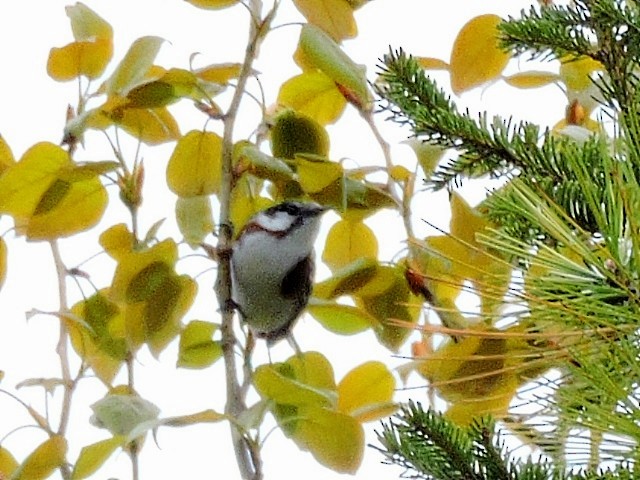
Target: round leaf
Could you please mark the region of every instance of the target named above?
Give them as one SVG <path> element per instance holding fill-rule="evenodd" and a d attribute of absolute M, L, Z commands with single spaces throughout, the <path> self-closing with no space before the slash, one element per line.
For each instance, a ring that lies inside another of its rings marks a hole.
<path fill-rule="evenodd" d="M 499 77 L 510 58 L 509 54 L 499 48 L 497 27 L 501 20 L 499 16 L 491 14 L 485 14 L 473 18 L 462 27 L 453 45 L 450 62 L 451 84 L 454 93 L 459 94 Z"/>
<path fill-rule="evenodd" d="M 294 110 L 313 119 L 322 125 L 333 123 L 342 115 L 346 105 L 346 100 L 332 79 L 322 72 L 318 71 L 309 71 L 301 74 L 288 80 L 281 85 L 278 95 L 278 103 Z"/>
<path fill-rule="evenodd" d="M 348 372 L 338 385 L 338 411 L 352 416 L 361 422 L 376 420 L 390 413 L 394 408 L 392 402 L 396 384 L 394 377 L 383 363 L 375 361 L 370 361 L 359 366 Z"/>
<path fill-rule="evenodd" d="M 212 337 L 218 326 L 210 322 L 195 320 L 190 322 L 181 333 L 179 345 L 179 354 L 177 364 L 178 367 L 187 368 L 204 368 L 209 366 L 222 356 L 222 348 L 219 342 L 212 340 Z"/>
<path fill-rule="evenodd" d="M 322 259 L 333 272 L 346 266 L 356 260 L 364 258 L 376 258 L 378 253 L 378 244 L 376 236 L 370 228 L 360 221 L 349 219 L 342 219 L 333 225 L 329 231 L 322 256 Z"/>
<path fill-rule="evenodd" d="M 353 13 L 353 8 L 347 0 L 293 0 L 293 3 L 309 22 L 319 27 L 334 39 L 339 42 L 344 39 L 356 37 L 357 32 L 357 28 Z"/>
<path fill-rule="evenodd" d="M 176 220 L 181 233 L 182 233 L 186 242 L 193 248 L 197 247 L 214 228 L 214 224 L 211 207 L 210 197 L 204 196 L 186 197 L 178 197 L 176 204 Z"/>
<path fill-rule="evenodd" d="M 308 304 L 307 311 L 324 327 L 328 330 L 341 335 L 350 335 L 358 333 L 368 329 L 377 324 L 377 320 L 361 309 L 357 307 L 349 305 L 345 305 L 332 302 L 325 302 L 312 298 Z"/>
<path fill-rule="evenodd" d="M 167 166 L 167 181 L 171 190 L 181 197 L 190 197 L 214 194 L 219 190 L 221 178 L 221 162 L 222 140 L 216 133 L 193 130 L 184 135 L 177 143 Z"/>

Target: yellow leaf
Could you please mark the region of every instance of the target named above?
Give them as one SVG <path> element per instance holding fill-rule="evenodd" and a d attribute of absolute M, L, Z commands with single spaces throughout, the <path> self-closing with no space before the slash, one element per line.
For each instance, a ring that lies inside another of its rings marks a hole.
<path fill-rule="evenodd" d="M 112 39 L 113 35 L 113 30 L 109 23 L 104 20 L 92 10 L 81 2 L 77 2 L 76 4 L 65 8 L 66 13 L 70 20 L 75 41 L 90 41 L 96 39 Z"/>
<path fill-rule="evenodd" d="M 104 231 L 101 235 L 99 239 L 100 244 L 108 255 L 117 260 L 123 255 L 132 251 L 135 243 L 135 238 L 125 224 L 117 224 Z"/>
<path fill-rule="evenodd" d="M 392 374 L 382 362 L 371 361 L 358 366 L 347 373 L 337 386 L 338 396 L 337 411 L 352 416 L 361 422 L 371 421 L 379 419 L 375 414 L 382 413 L 374 408 L 383 405 L 382 412 L 388 412 L 389 405 L 392 401 L 396 383 Z"/>
<path fill-rule="evenodd" d="M 3 478 L 3 474 L 6 479 L 10 479 L 13 473 L 17 468 L 19 464 L 8 450 L 0 446 L 0 478 Z"/>
<path fill-rule="evenodd" d="M 454 93 L 459 94 L 497 78 L 509 61 L 510 55 L 499 48 L 497 33 L 497 25 L 502 21 L 499 16 L 491 14 L 485 14 L 473 18 L 463 26 L 454 42 L 450 62 L 451 84 Z"/>
<path fill-rule="evenodd" d="M 324 301 L 312 297 L 307 307 L 308 313 L 318 321 L 323 327 L 332 332 L 343 335 L 350 335 L 358 333 L 373 327 L 377 324 L 377 320 L 360 308 L 353 306 Z"/>
<path fill-rule="evenodd" d="M 213 335 L 217 328 L 215 324 L 208 322 L 195 320 L 190 322 L 183 330 L 180 336 L 177 366 L 184 368 L 206 368 L 215 362 L 222 354 L 222 348 L 220 342 L 212 339 Z"/>
<path fill-rule="evenodd" d="M 361 425 L 353 418 L 347 415 L 314 405 L 298 409 L 299 418 L 295 432 L 291 436 L 299 447 L 310 452 L 319 463 L 337 472 L 354 474 L 361 464 L 364 448 L 364 433 Z"/>
<path fill-rule="evenodd" d="M 328 360 L 321 354 L 317 352 L 306 352 L 290 358 L 286 362 L 259 366 L 255 371 L 253 378 L 255 388 L 262 397 L 273 401 L 278 404 L 299 406 L 308 405 L 330 406 L 334 403 L 335 395 L 335 383 L 333 369 Z"/>
<path fill-rule="evenodd" d="M 0 288 L 2 287 L 6 278 L 7 266 L 7 248 L 6 243 L 3 237 L 0 237 Z"/>
<path fill-rule="evenodd" d="M 17 231 L 32 239 L 50 239 L 70 235 L 89 228 L 99 221 L 107 204 L 107 194 L 97 175 L 88 172 L 75 178 L 73 172 L 77 167 L 71 161 L 66 151 L 56 145 L 44 142 L 35 145 L 24 154 L 20 161 L 0 178 L 0 211 L 8 213 L 14 217 Z"/>
<path fill-rule="evenodd" d="M 357 34 L 357 28 L 353 13 L 353 8 L 347 0 L 293 0 L 296 7 L 310 23 L 316 25 L 338 42 L 348 38 L 354 38 Z"/>
<path fill-rule="evenodd" d="M 314 285 L 313 293 L 315 297 L 326 300 L 336 298 L 345 295 L 349 295 L 355 293 L 369 283 L 375 276 L 380 266 L 374 259 L 368 258 L 363 259 L 358 259 L 336 272 L 328 279 Z"/>
<path fill-rule="evenodd" d="M 205 9 L 220 9 L 228 7 L 233 5 L 239 2 L 241 0 L 185 0 L 189 3 L 197 7 Z"/>
<path fill-rule="evenodd" d="M 38 446 L 20 465 L 14 473 L 10 480 L 43 480 L 49 477 L 58 468 L 65 463 L 65 457 L 67 450 L 67 442 L 62 436 L 53 436 Z"/>
<path fill-rule="evenodd" d="M 526 72 L 520 72 L 504 78 L 506 83 L 514 87 L 522 89 L 537 88 L 545 86 L 557 82 L 561 77 L 557 74 L 552 72 L 538 71 L 528 71 Z"/>
<path fill-rule="evenodd" d="M 165 107 L 160 108 L 146 109 L 124 109 L 120 117 L 115 120 L 117 124 L 134 137 L 150 145 L 154 145 L 176 140 L 180 138 L 180 133 L 178 125 L 174 118 Z"/>
<path fill-rule="evenodd" d="M 223 85 L 229 83 L 230 80 L 239 76 L 242 65 L 239 63 L 222 63 L 200 68 L 193 72 L 197 78 L 205 81 Z M 239 0 L 233 0 L 234 3 Z"/>
<path fill-rule="evenodd" d="M 604 68 L 601 63 L 589 57 L 568 57 L 561 59 L 561 64 L 559 74 L 561 79 L 569 89 L 578 91 L 590 88 L 593 84 L 591 78 L 591 74 L 596 71 L 602 71 Z"/>
<path fill-rule="evenodd" d="M 398 320 L 410 323 L 417 322 L 420 312 L 421 302 L 412 294 L 404 277 L 404 273 L 400 264 L 398 267 L 384 266 L 379 267 L 382 273 L 392 276 L 393 283 L 382 291 L 376 292 L 370 291 L 368 296 L 363 295 L 361 291 L 357 293 L 356 304 L 378 320 L 380 326 L 373 330 L 380 343 L 387 348 L 393 351 L 397 351 L 411 333 L 411 329 L 395 325 L 392 321 Z"/>
<path fill-rule="evenodd" d="M 371 109 L 372 100 L 364 70 L 353 62 L 333 39 L 317 27 L 311 24 L 304 24 L 300 36 L 299 47 L 305 62 L 321 71 L 335 82 L 341 90 L 346 99 L 361 110 L 367 111 Z"/>
<path fill-rule="evenodd" d="M 16 163 L 11 150 L 9 146 L 0 134 L 0 175 L 2 175 L 5 171 Z"/>
<path fill-rule="evenodd" d="M 158 37 L 148 36 L 139 38 L 133 42 L 125 56 L 118 65 L 113 73 L 105 83 L 105 90 L 107 94 L 126 94 L 128 90 L 144 79 L 145 76 L 153 64 L 155 58 L 164 40 Z"/>
<path fill-rule="evenodd" d="M 315 120 L 321 125 L 333 123 L 341 116 L 347 103 L 344 96 L 336 86 L 335 82 L 321 71 L 312 71 L 303 73 L 286 81 L 281 85 L 278 97 L 278 103 L 294 110 Z"/>
<path fill-rule="evenodd" d="M 210 409 L 192 414 L 166 418 L 162 422 L 163 425 L 175 427 L 187 426 L 190 425 L 204 423 L 216 423 L 223 420 L 227 420 L 228 416 Z"/>
<path fill-rule="evenodd" d="M 83 447 L 73 469 L 71 480 L 81 480 L 90 476 L 98 470 L 117 448 L 124 446 L 126 439 L 121 436 L 117 436 Z"/>
<path fill-rule="evenodd" d="M 424 69 L 433 70 L 449 70 L 450 66 L 446 61 L 437 58 L 429 57 L 415 57 L 416 62 Z"/>
<path fill-rule="evenodd" d="M 298 181 L 301 188 L 307 193 L 311 194 L 320 192 L 337 180 L 341 178 L 343 174 L 343 167 L 338 163 L 327 160 L 325 158 L 304 154 L 297 154 L 294 159 L 298 176 Z"/>
<path fill-rule="evenodd" d="M 72 80 L 82 75 L 90 79 L 95 79 L 102 75 L 112 55 L 113 47 L 109 40 L 99 39 L 95 41 L 74 42 L 60 48 L 53 47 L 50 52 L 47 64 L 47 72 L 50 77 L 58 81 L 67 81 Z"/>
<path fill-rule="evenodd" d="M 378 253 L 378 244 L 376 236 L 370 228 L 360 221 L 349 219 L 342 219 L 333 225 L 329 231 L 322 257 L 323 262 L 333 271 L 340 269 L 360 258 L 376 258 Z"/>
<path fill-rule="evenodd" d="M 71 310 L 73 317 L 65 317 L 65 321 L 70 334 L 71 344 L 84 363 L 92 369 L 98 378 L 109 386 L 129 355 L 129 349 L 124 337 L 124 319 L 118 307 L 107 299 L 108 289 L 103 289 L 92 296 L 74 305 Z"/>
<path fill-rule="evenodd" d="M 193 130 L 183 136 L 177 143 L 167 165 L 167 183 L 173 192 L 182 197 L 190 197 L 214 194 L 219 190 L 221 178 L 221 162 L 222 140 L 216 133 Z"/>
<path fill-rule="evenodd" d="M 415 153 L 417 158 L 418 163 L 422 169 L 426 177 L 430 177 L 435 170 L 438 164 L 444 155 L 447 149 L 437 145 L 433 145 L 428 142 L 422 141 L 415 137 L 413 137 L 401 143 L 409 145 Z"/>

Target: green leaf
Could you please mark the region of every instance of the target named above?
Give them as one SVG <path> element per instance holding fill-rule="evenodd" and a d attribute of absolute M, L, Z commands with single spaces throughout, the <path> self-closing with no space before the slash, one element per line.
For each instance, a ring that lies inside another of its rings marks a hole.
<path fill-rule="evenodd" d="M 110 24 L 83 3 L 77 2 L 76 4 L 65 7 L 66 14 L 69 17 L 73 34 L 76 41 L 90 41 L 99 38 L 113 39 L 113 30 Z"/>
<path fill-rule="evenodd" d="M 208 367 L 221 357 L 222 353 L 222 348 L 220 342 L 212 339 L 213 335 L 219 326 L 210 322 L 195 320 L 188 323 L 182 332 L 180 337 L 177 367 L 198 369 Z"/>
<path fill-rule="evenodd" d="M 103 428 L 115 435 L 119 435 L 126 436 L 136 427 L 144 422 L 156 420 L 160 412 L 159 408 L 151 402 L 135 395 L 130 395 L 110 394 L 90 406 L 94 413 L 90 420 L 93 425 L 99 428 Z"/>
<path fill-rule="evenodd" d="M 90 476 L 98 470 L 110 456 L 114 453 L 116 449 L 125 445 L 125 438 L 121 436 L 117 436 L 83 447 L 78 458 L 75 463 L 72 475 L 70 480 L 82 480 Z"/>
<path fill-rule="evenodd" d="M 323 156 L 327 156 L 329 152 L 329 137 L 323 126 L 311 118 L 289 109 L 276 114 L 273 126 L 270 131 L 271 149 L 274 156 L 286 159 L 293 159 L 298 153 L 305 153 Z"/>
<path fill-rule="evenodd" d="M 368 87 L 364 70 L 353 62 L 333 39 L 319 28 L 310 24 L 305 24 L 302 28 L 300 38 L 300 47 L 306 60 L 333 80 L 341 89 L 345 98 L 362 110 L 370 110 L 372 101 L 371 94 Z"/>
<path fill-rule="evenodd" d="M 194 249 L 201 244 L 207 235 L 213 231 L 214 227 L 214 223 L 209 195 L 186 197 L 178 197 L 176 204 L 176 219 L 179 229 L 187 243 Z"/>
<path fill-rule="evenodd" d="M 285 162 L 279 159 L 261 152 L 257 147 L 250 145 L 243 147 L 240 153 L 240 159 L 246 159 L 250 164 L 248 172 L 258 177 L 270 180 L 274 182 L 284 182 L 293 180 L 295 173 Z"/>

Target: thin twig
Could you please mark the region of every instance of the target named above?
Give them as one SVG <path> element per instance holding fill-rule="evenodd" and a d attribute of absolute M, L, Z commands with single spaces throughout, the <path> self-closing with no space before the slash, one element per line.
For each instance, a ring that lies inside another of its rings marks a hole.
<path fill-rule="evenodd" d="M 231 302 L 230 259 L 232 240 L 232 227 L 230 223 L 230 203 L 233 174 L 233 134 L 238 111 L 254 61 L 272 13 L 263 21 L 261 20 L 262 0 L 251 0 L 247 5 L 251 15 L 250 31 L 244 59 L 236 88 L 228 110 L 224 117 L 224 125 L 222 155 L 222 182 L 219 196 L 220 202 L 220 214 L 219 251 L 223 253 L 219 259 L 218 277 L 216 283 L 216 294 L 222 310 L 222 324 L 221 329 L 223 352 L 226 374 L 226 387 L 227 401 L 224 413 L 236 419 L 246 408 L 244 393 L 239 383 L 235 355 L 236 338 L 233 329 L 233 311 L 227 307 Z M 242 478 L 246 480 L 261 480 L 262 470 L 260 452 L 255 443 L 248 440 L 238 426 L 231 422 L 230 426 L 236 459 Z"/>
<path fill-rule="evenodd" d="M 70 366 L 68 351 L 69 335 L 64 319 L 61 316 L 60 321 L 59 337 L 56 351 L 60 361 L 61 373 L 63 384 L 63 399 L 60 418 L 60 422 L 57 435 L 64 437 L 68 427 L 71 409 L 71 403 L 76 383 L 71 377 Z M 59 307 L 60 314 L 64 314 L 68 311 L 66 281 L 67 269 L 62 259 L 57 241 L 52 239 L 50 245 L 58 279 Z M 66 461 L 61 467 L 61 473 L 64 480 L 69 479 L 71 475 L 71 471 Z"/>

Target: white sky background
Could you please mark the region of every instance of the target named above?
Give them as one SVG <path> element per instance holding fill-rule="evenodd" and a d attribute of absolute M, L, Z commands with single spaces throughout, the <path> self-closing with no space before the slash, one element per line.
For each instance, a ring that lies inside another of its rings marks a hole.
<path fill-rule="evenodd" d="M 60 142 L 67 104 L 77 103 L 77 82 L 56 83 L 45 74 L 49 49 L 73 41 L 64 6 L 73 2 L 65 0 L 23 0 L 3 3 L 0 10 L 0 131 L 18 159 L 31 145 L 41 141 Z M 188 68 L 190 54 L 200 52 L 194 66 L 241 60 L 246 42 L 247 13 L 241 6 L 221 11 L 202 11 L 180 0 L 84 0 L 87 5 L 112 24 L 115 34 L 115 54 L 107 76 L 133 40 L 144 35 L 157 35 L 167 40 L 156 61 L 162 66 Z M 57 311 L 57 279 L 47 243 L 27 243 L 8 232 L 9 274 L 0 295 L 0 369 L 7 374 L 0 387 L 11 391 L 21 379 L 59 376 L 55 348 L 59 324 L 53 316 L 37 316 L 25 322 L 25 312 L 35 308 L 45 311 Z M 366 65 L 371 80 L 378 60 L 392 45 L 417 55 L 434 56 L 448 60 L 452 43 L 460 27 L 476 14 L 491 13 L 515 15 L 532 3 L 526 0 L 386 0 L 375 0 L 356 13 L 360 34 L 344 46 L 355 61 Z M 239 478 L 226 423 L 159 430 L 159 448 L 149 438 L 141 454 L 141 479 L 172 479 Z M 156 361 L 144 350 L 140 353 L 135 384 L 139 394 L 160 406 L 163 416 L 187 414 L 209 408 L 224 410 L 224 376 L 222 360 L 205 371 L 176 370 L 177 340 Z M 487 110 L 551 125 L 563 116 L 565 102 L 559 89 L 521 91 L 498 84 L 486 90 L 476 89 L 458 101 L 472 111 Z M 312 318 L 302 318 L 294 333 L 303 350 L 320 350 L 333 363 L 337 380 L 357 364 L 374 359 L 394 365 L 402 363 L 377 344 L 371 332 L 343 338 L 324 331 Z M 147 176 L 140 219 L 141 233 L 161 218 L 168 217 L 158 236 L 179 238 L 172 219 L 175 197 L 167 188 L 163 173 L 174 144 L 158 147 L 142 147 Z M 265 479 L 313 478 L 334 479 L 345 477 L 322 467 L 276 430 L 269 436 L 263 450 Z M 299 72 L 291 58 L 299 34 L 298 26 L 287 26 L 269 34 L 256 64 L 270 104 L 275 101 L 279 84 Z M 358 163 L 384 162 L 371 134 L 352 108 L 330 130 L 332 159 L 349 158 Z M 73 405 L 70 460 L 76 458 L 80 447 L 108 437 L 107 432 L 88 425 L 89 405 L 103 396 L 104 390 L 99 381 L 91 378 L 80 383 Z M 130 220 L 126 211 L 114 198 L 103 221 L 94 231 L 60 242 L 65 263 L 72 268 L 98 251 L 97 234 L 113 224 Z M 422 217 L 446 229 L 448 222 L 448 204 L 445 193 L 420 195 L 414 204 L 417 227 Z M 372 227 L 384 225 L 385 236 L 380 255 L 381 260 L 390 260 L 403 249 L 401 224 L 396 214 L 388 212 L 373 218 Z M 198 302 L 185 318 L 218 321 L 212 289 L 215 270 L 199 276 L 200 292 Z M 0 440 L 11 428 L 32 423 L 21 407 L 7 397 L 0 394 Z M 3 444 L 20 460 L 46 437 L 31 427 L 11 434 Z M 368 447 L 357 478 L 398 478 L 399 469 L 380 465 L 381 455 Z M 82 160 L 105 160 L 113 157 L 102 134 L 89 132 L 75 158 Z M 380 119 L 379 123 L 392 147 L 395 161 L 413 167 L 413 152 L 399 143 L 409 134 Z M 183 132 L 204 127 L 205 117 L 187 101 L 172 108 Z M 97 287 L 108 286 L 115 264 L 104 255 L 83 265 Z M 129 462 L 125 454 L 116 454 L 92 479 L 131 478 Z M 249 99 L 244 104 L 245 112 L 236 139 L 249 134 L 256 126 L 258 111 Z M 179 269 L 195 274 L 209 268 L 211 263 L 196 256 L 179 261 Z M 276 25 L 303 20 L 288 0 L 284 0 Z M 41 410 L 44 402 L 41 389 L 27 388 L 18 391 L 20 397 Z M 482 198 L 484 185 L 467 185 L 462 191 L 473 204 Z M 271 350 L 274 361 L 287 359 L 293 353 L 284 341 Z M 425 400 L 425 389 L 403 393 L 398 397 Z M 69 282 L 71 305 L 82 297 L 73 282 Z M 136 145 L 133 141 L 124 148 L 128 159 L 133 161 Z M 367 441 L 375 444 L 374 425 L 367 426 Z M 12 221 L 0 219 L 0 233 L 11 229 Z M 53 415 L 60 399 L 57 394 L 50 403 Z M 260 346 L 256 363 L 264 358 L 264 346 Z M 325 231 L 336 217 L 325 217 Z M 208 127 L 221 133 L 219 125 L 211 121 Z M 425 383 L 412 376 L 412 386 Z M 326 270 L 319 268 L 318 279 L 327 275 Z M 91 292 L 91 286 L 84 282 L 84 292 Z M 447 76 L 437 76 L 448 87 Z M 109 193 L 118 195 L 113 185 Z M 126 383 L 123 375 L 116 383 Z"/>

